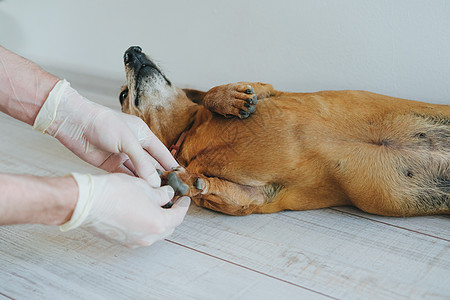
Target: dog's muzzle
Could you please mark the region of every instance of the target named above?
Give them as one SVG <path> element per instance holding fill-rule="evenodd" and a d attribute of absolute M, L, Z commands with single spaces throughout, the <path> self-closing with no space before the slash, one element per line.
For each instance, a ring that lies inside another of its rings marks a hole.
<path fill-rule="evenodd" d="M 150 60 L 146 57 L 146 55 L 142 52 L 142 48 L 138 46 L 132 46 L 125 51 L 124 58 L 124 65 L 135 70 L 135 72 L 139 72 L 140 69 L 145 67 L 149 67 L 152 69 L 157 69 L 156 65 Z"/>

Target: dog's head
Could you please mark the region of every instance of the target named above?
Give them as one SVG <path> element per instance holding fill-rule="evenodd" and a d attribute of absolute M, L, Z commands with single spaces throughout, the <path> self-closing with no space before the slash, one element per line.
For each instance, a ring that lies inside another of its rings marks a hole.
<path fill-rule="evenodd" d="M 157 109 L 162 109 L 168 105 L 172 99 L 177 97 L 178 91 L 167 78 L 156 64 L 144 54 L 139 46 L 132 46 L 124 53 L 124 60 L 127 83 L 122 88 L 119 99 L 122 107 L 122 111 L 128 113 L 140 116 L 142 113 L 154 108 Z"/>
<path fill-rule="evenodd" d="M 123 112 L 138 116 L 144 120 L 150 128 L 165 144 L 169 143 L 168 139 L 172 138 L 168 132 L 167 127 L 173 125 L 172 121 L 175 113 L 181 112 L 182 100 L 187 98 L 184 92 L 180 89 L 174 86 L 157 65 L 146 55 L 142 51 L 141 47 L 137 46 L 131 46 L 125 53 L 123 58 L 124 60 L 127 84 L 122 87 L 119 98 Z"/>

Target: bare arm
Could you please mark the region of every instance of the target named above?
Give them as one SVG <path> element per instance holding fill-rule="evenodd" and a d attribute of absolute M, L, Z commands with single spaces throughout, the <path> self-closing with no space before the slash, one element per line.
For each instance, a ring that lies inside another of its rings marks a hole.
<path fill-rule="evenodd" d="M 76 204 L 78 196 L 78 187 L 73 177 L 42 177 L 23 175 L 0 174 L 0 215 L 0 225 L 17 224 L 34 224 L 57 225 L 63 224 L 69 220 L 72 214 Z"/>
<path fill-rule="evenodd" d="M 119 113 L 90 101 L 82 96 L 65 80 L 61 80 L 47 72 L 34 63 L 0 46 L 0 111 L 28 124 L 33 125 L 35 129 L 53 136 L 69 149 L 82 159 L 95 166 L 110 172 L 121 172 L 131 175 L 138 175 L 153 186 L 159 186 L 160 180 L 155 167 L 159 163 L 165 170 L 179 165 L 168 150 L 156 137 L 142 120 L 136 117 Z"/>
<path fill-rule="evenodd" d="M 58 78 L 47 72 L 32 62 L 20 56 L 15 54 L 0 46 L 0 111 L 28 124 L 32 125 L 38 113 L 49 93 L 58 81 Z"/>

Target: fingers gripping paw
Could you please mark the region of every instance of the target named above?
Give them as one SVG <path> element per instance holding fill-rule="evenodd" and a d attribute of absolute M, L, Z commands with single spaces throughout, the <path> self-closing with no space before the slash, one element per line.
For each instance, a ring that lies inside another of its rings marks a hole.
<path fill-rule="evenodd" d="M 180 167 L 170 171 L 166 172 L 162 172 L 158 170 L 159 175 L 160 174 L 162 185 L 168 185 L 172 187 L 175 192 L 175 196 L 193 196 L 201 192 L 203 188 L 203 180 L 194 175 L 190 174 Z"/>

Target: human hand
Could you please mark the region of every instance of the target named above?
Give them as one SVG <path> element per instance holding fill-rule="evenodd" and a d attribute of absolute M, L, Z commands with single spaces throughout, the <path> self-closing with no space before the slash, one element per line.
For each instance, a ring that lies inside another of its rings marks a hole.
<path fill-rule="evenodd" d="M 182 221 L 188 209 L 190 202 L 189 197 L 182 197 L 169 209 L 160 208 L 174 197 L 174 190 L 168 186 L 157 188 L 152 188 L 142 179 L 122 174 L 112 174 L 93 176 L 74 173 L 72 174 L 79 187 L 78 201 L 72 216 L 68 222 L 59 227 L 63 232 L 80 226 L 107 239 L 119 242 L 129 247 L 134 248 L 141 246 L 147 246 L 170 235 Z"/>
<path fill-rule="evenodd" d="M 57 83 L 49 95 L 35 120 L 34 128 L 47 133 L 55 137 L 65 146 L 82 159 L 95 166 L 110 172 L 120 172 L 137 175 L 147 181 L 152 186 L 157 188 L 160 184 L 160 179 L 155 168 L 170 169 L 178 165 L 167 149 L 140 118 L 115 111 L 92 102 L 81 96 L 64 80 Z"/>

